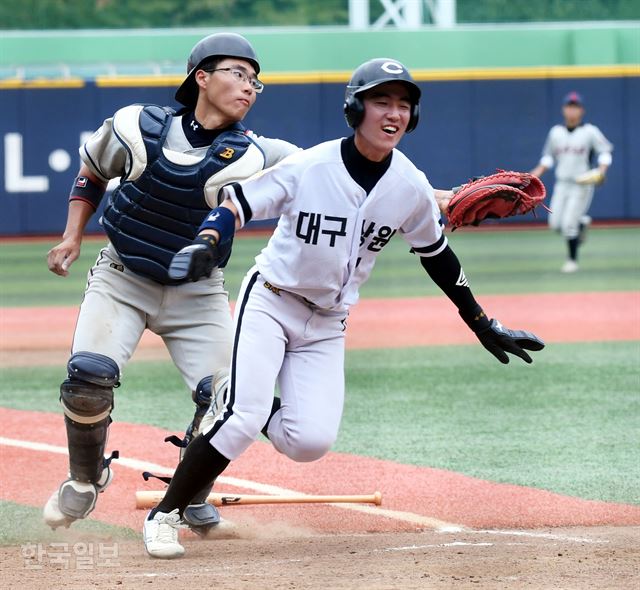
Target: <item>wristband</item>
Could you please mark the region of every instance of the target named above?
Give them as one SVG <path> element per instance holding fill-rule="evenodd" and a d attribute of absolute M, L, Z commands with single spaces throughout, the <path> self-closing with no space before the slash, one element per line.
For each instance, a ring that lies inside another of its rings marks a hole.
<path fill-rule="evenodd" d="M 214 235 L 208 234 L 197 235 L 194 241 L 198 243 L 203 243 L 209 246 L 213 250 L 215 250 L 218 242 Z"/>
<path fill-rule="evenodd" d="M 469 311 L 465 310 L 466 311 L 459 310 L 459 314 L 472 331 L 475 333 L 482 331 L 490 327 L 490 321 L 480 306 L 478 306 L 473 310 Z"/>
<path fill-rule="evenodd" d="M 69 195 L 69 201 L 78 200 L 86 202 L 92 206 L 96 211 L 105 193 L 105 187 L 102 185 L 97 183 L 88 177 L 79 175 L 75 180 Z"/>
<path fill-rule="evenodd" d="M 224 244 L 233 238 L 235 231 L 235 226 L 236 216 L 232 211 L 225 207 L 217 207 L 210 212 L 198 229 L 198 234 L 204 230 L 213 230 L 217 231 L 220 237 L 218 241 L 219 244 Z"/>

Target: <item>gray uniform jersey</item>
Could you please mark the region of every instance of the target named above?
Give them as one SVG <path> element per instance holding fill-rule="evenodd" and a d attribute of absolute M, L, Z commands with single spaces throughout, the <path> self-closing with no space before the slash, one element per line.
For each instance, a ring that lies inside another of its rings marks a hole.
<path fill-rule="evenodd" d="M 233 331 L 228 298 L 221 269 L 215 269 L 209 278 L 197 282 L 177 285 L 164 285 L 139 275 L 126 268 L 113 244 L 102 250 L 90 273 L 73 340 L 73 351 L 90 351 L 108 356 L 116 362 L 122 371 L 136 348 L 144 331 L 148 329 L 161 336 L 189 389 L 194 390 L 201 379 L 229 365 Z M 126 107 L 107 120 L 80 149 L 82 159 L 92 172 L 105 181 L 125 175 L 130 179 L 140 175 L 146 165 L 144 148 L 137 123 L 140 106 Z M 261 149 L 255 148 L 252 154 L 224 168 L 213 177 L 214 182 L 205 186 L 207 202 L 217 199 L 217 178 L 224 177 L 219 182 L 246 178 L 264 166 L 271 165 L 300 148 L 285 141 L 253 136 Z M 183 132 L 181 117 L 174 117 L 163 148 L 164 155 L 175 164 L 189 165 L 199 162 L 206 154 L 209 147 L 193 148 Z M 242 164 L 249 159 L 249 165 Z"/>
<path fill-rule="evenodd" d="M 114 130 L 114 118 L 108 118 L 80 149 L 80 157 L 93 173 L 104 181 L 119 177 L 130 168 L 131 153 L 118 138 Z M 206 154 L 209 146 L 195 148 L 188 142 L 182 127 L 182 116 L 175 116 L 172 121 L 163 149 L 166 157 L 175 163 L 192 164 L 201 160 Z M 265 168 L 271 167 L 288 155 L 301 149 L 296 146 L 283 140 L 258 136 L 249 130 L 248 134 L 263 151 L 265 158 Z"/>
<path fill-rule="evenodd" d="M 589 170 L 593 165 L 591 161 L 592 155 L 597 155 L 597 164 L 610 165 L 612 160 L 611 154 L 613 146 L 596 126 L 587 123 L 570 130 L 564 125 L 556 125 L 551 128 L 545 143 L 540 164 L 548 168 L 555 166 L 556 181 L 551 201 L 548 222 L 551 228 L 561 232 L 566 239 L 576 238 L 580 232 L 580 225 L 586 223 L 587 215 L 594 193 L 594 186 L 581 186 L 575 182 L 576 177 Z"/>
<path fill-rule="evenodd" d="M 548 168 L 556 167 L 556 179 L 563 181 L 574 181 L 576 177 L 589 170 L 592 166 L 590 159 L 593 153 L 597 155 L 599 163 L 610 165 L 613 147 L 600 130 L 594 125 L 587 123 L 581 125 L 570 131 L 563 125 L 555 125 L 550 130 L 543 148 L 543 153 L 540 164 Z"/>

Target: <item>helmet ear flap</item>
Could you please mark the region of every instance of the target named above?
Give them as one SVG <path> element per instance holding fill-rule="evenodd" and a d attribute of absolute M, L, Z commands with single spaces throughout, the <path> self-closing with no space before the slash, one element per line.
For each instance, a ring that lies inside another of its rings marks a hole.
<path fill-rule="evenodd" d="M 414 103 L 412 106 L 411 113 L 408 125 L 406 131 L 408 133 L 414 130 L 417 126 L 419 119 L 420 111 L 420 107 L 419 103 Z"/>
<path fill-rule="evenodd" d="M 364 114 L 364 105 L 362 100 L 355 93 L 345 99 L 344 108 L 344 112 L 346 121 L 349 126 L 355 129 L 362 121 Z"/>
<path fill-rule="evenodd" d="M 344 108 L 344 113 L 347 124 L 354 129 L 361 123 L 364 116 L 364 103 L 355 93 L 345 99 Z M 408 133 L 414 130 L 417 126 L 419 120 L 420 108 L 419 102 L 412 105 L 410 117 L 406 132 Z"/>

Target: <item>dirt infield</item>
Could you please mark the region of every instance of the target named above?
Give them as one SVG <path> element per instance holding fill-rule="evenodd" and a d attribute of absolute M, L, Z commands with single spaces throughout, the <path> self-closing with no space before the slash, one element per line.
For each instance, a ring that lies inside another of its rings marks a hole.
<path fill-rule="evenodd" d="M 85 570 L 75 567 L 75 560 L 54 565 L 47 561 L 41 569 L 28 569 L 18 548 L 0 548 L 3 571 L 3 587 L 9 590 L 99 589 L 170 590 L 193 588 L 211 588 L 223 590 L 344 590 L 519 589 L 608 590 L 633 588 L 639 566 L 637 530 L 606 528 L 588 529 L 588 537 L 580 538 L 581 531 L 570 529 L 533 532 L 539 536 L 524 537 L 519 533 L 499 535 L 471 533 L 441 533 L 428 530 L 410 533 L 381 533 L 361 535 L 327 535 L 256 525 L 256 534 L 220 536 L 217 540 L 184 542 L 188 553 L 183 559 L 172 561 L 151 560 L 144 554 L 141 543 L 119 542 L 118 557 L 109 565 L 98 565 Z M 91 546 L 92 540 L 68 536 L 67 545 Z"/>
<path fill-rule="evenodd" d="M 199 587 L 206 583 L 217 588 L 347 588 L 355 590 L 377 588 L 629 588 L 640 562 L 640 507 L 572 498 L 541 490 L 480 480 L 457 473 L 335 453 L 314 464 L 296 464 L 275 453 L 269 444 L 257 442 L 219 478 L 218 491 L 233 493 L 366 493 L 383 490 L 383 506 L 341 505 L 236 506 L 221 509 L 225 524 L 205 542 L 186 532 L 182 534 L 188 556 L 176 562 L 156 562 L 143 554 L 141 542 L 88 535 L 72 529 L 58 531 L 55 543 L 32 542 L 43 554 L 24 546 L 0 548 L 7 588 L 143 588 Z M 46 413 L 31 413 L 0 408 L 3 437 L 0 444 L 5 459 L 0 463 L 1 499 L 39 508 L 46 501 L 56 477 L 66 469 L 66 447 L 61 415 Z M 111 428 L 110 447 L 121 450 L 121 459 L 114 464 L 116 478 L 90 517 L 139 531 L 145 511 L 135 509 L 134 496 L 137 489 L 162 489 L 162 483 L 143 482 L 140 474 L 145 468 L 160 474 L 170 473 L 175 459 L 173 447 L 161 443 L 167 432 L 150 426 L 116 423 Z M 108 566 L 101 557 L 107 549 L 117 552 Z M 66 549 L 66 561 L 60 558 L 61 548 Z M 28 436 L 23 426 L 30 420 Z M 93 552 L 88 563 L 87 547 Z"/>
<path fill-rule="evenodd" d="M 640 340 L 640 314 L 630 317 L 628 309 L 640 310 L 640 292 L 594 292 L 505 296 L 485 296 L 481 298 L 484 309 L 499 311 L 500 320 L 507 326 L 518 327 L 525 322 L 527 328 L 539 335 L 547 342 L 609 341 L 614 340 Z M 477 342 L 474 335 L 464 327 L 449 300 L 443 297 L 423 297 L 402 299 L 365 299 L 355 306 L 348 320 L 347 348 L 387 348 L 455 344 L 469 344 Z M 77 307 L 36 308 L 0 308 L 0 366 L 26 366 L 66 363 L 78 311 Z M 146 331 L 134 359 L 169 358 L 160 337 Z"/>
<path fill-rule="evenodd" d="M 257 443 L 219 479 L 218 491 L 264 493 L 291 491 L 310 494 L 383 492 L 383 506 L 351 505 L 230 507 L 223 510 L 225 524 L 206 542 L 182 532 L 188 555 L 177 561 L 155 561 L 144 555 L 141 542 L 88 534 L 72 529 L 59 531 L 55 542 L 33 540 L 30 545 L 0 547 L 4 587 L 25 589 L 84 588 L 174 589 L 184 587 L 299 589 L 528 588 L 631 588 L 640 566 L 640 507 L 570 498 L 542 490 L 484 481 L 456 473 L 334 453 L 313 464 L 296 464 L 275 453 L 269 444 Z M 640 325 L 629 321 L 628 309 L 640 307 L 639 293 L 594 293 L 481 298 L 485 308 L 499 310 L 502 322 L 519 328 L 523 309 L 531 310 L 525 325 L 549 342 L 601 340 L 640 340 Z M 66 468 L 66 441 L 61 415 L 0 409 L 1 434 L 0 499 L 41 507 Z M 348 347 L 361 348 L 474 343 L 448 302 L 440 297 L 387 301 L 362 301 L 349 318 Z M 121 450 L 113 486 L 104 494 L 91 518 L 140 531 L 144 512 L 133 508 L 134 490 L 163 488 L 161 483 L 142 482 L 141 470 L 169 473 L 175 461 L 174 449 L 161 443 L 166 431 L 148 426 L 117 423 L 111 428 L 110 447 Z M 77 309 L 1 309 L 0 366 L 65 363 Z M 147 334 L 135 358 L 167 358 L 159 339 Z"/>

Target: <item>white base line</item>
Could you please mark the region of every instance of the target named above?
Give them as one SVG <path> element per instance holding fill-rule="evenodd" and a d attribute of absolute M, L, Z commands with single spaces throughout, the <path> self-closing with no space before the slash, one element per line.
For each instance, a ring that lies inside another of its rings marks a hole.
<path fill-rule="evenodd" d="M 344 503 L 332 503 L 331 506 L 343 509 L 384 517 L 438 530 L 462 531 L 464 527 L 445 522 L 432 518 L 408 512 L 397 511 L 370 506 Z M 278 495 L 288 495 L 300 497 L 304 497 L 308 494 L 281 487 L 233 477 L 219 476 L 217 482 L 251 490 L 265 494 Z M 48 444 L 0 437 L 0 445 L 10 446 L 34 451 L 68 455 L 67 448 Z M 132 458 L 119 458 L 116 465 L 139 471 L 150 471 L 162 475 L 173 476 L 174 469 L 157 464 Z"/>
<path fill-rule="evenodd" d="M 473 529 L 472 533 L 512 536 L 522 536 L 532 538 L 537 538 L 562 541 L 568 541 L 582 543 L 590 543 L 594 544 L 609 543 L 609 540 L 602 540 L 562 535 L 551 533 L 539 533 L 515 530 L 487 530 Z"/>
<path fill-rule="evenodd" d="M 408 512 L 399 511 L 364 505 L 343 503 L 333 503 L 329 505 L 339 508 L 410 523 L 435 530 L 441 533 L 453 533 L 462 532 L 542 538 L 553 540 L 593 543 L 609 542 L 568 536 L 522 531 L 498 530 L 484 530 L 470 529 L 461 525 L 449 523 L 430 517 Z M 281 495 L 283 494 L 302 497 L 308 495 L 297 491 L 285 488 L 238 478 L 223 476 L 219 476 L 217 482 L 247 489 L 266 494 Z M 42 443 L 0 437 L 0 445 L 25 449 L 40 452 L 68 455 L 68 448 Z M 117 465 L 140 472 L 149 471 L 162 475 L 173 476 L 174 469 L 157 464 L 141 460 L 129 458 L 121 458 L 117 460 Z"/>

